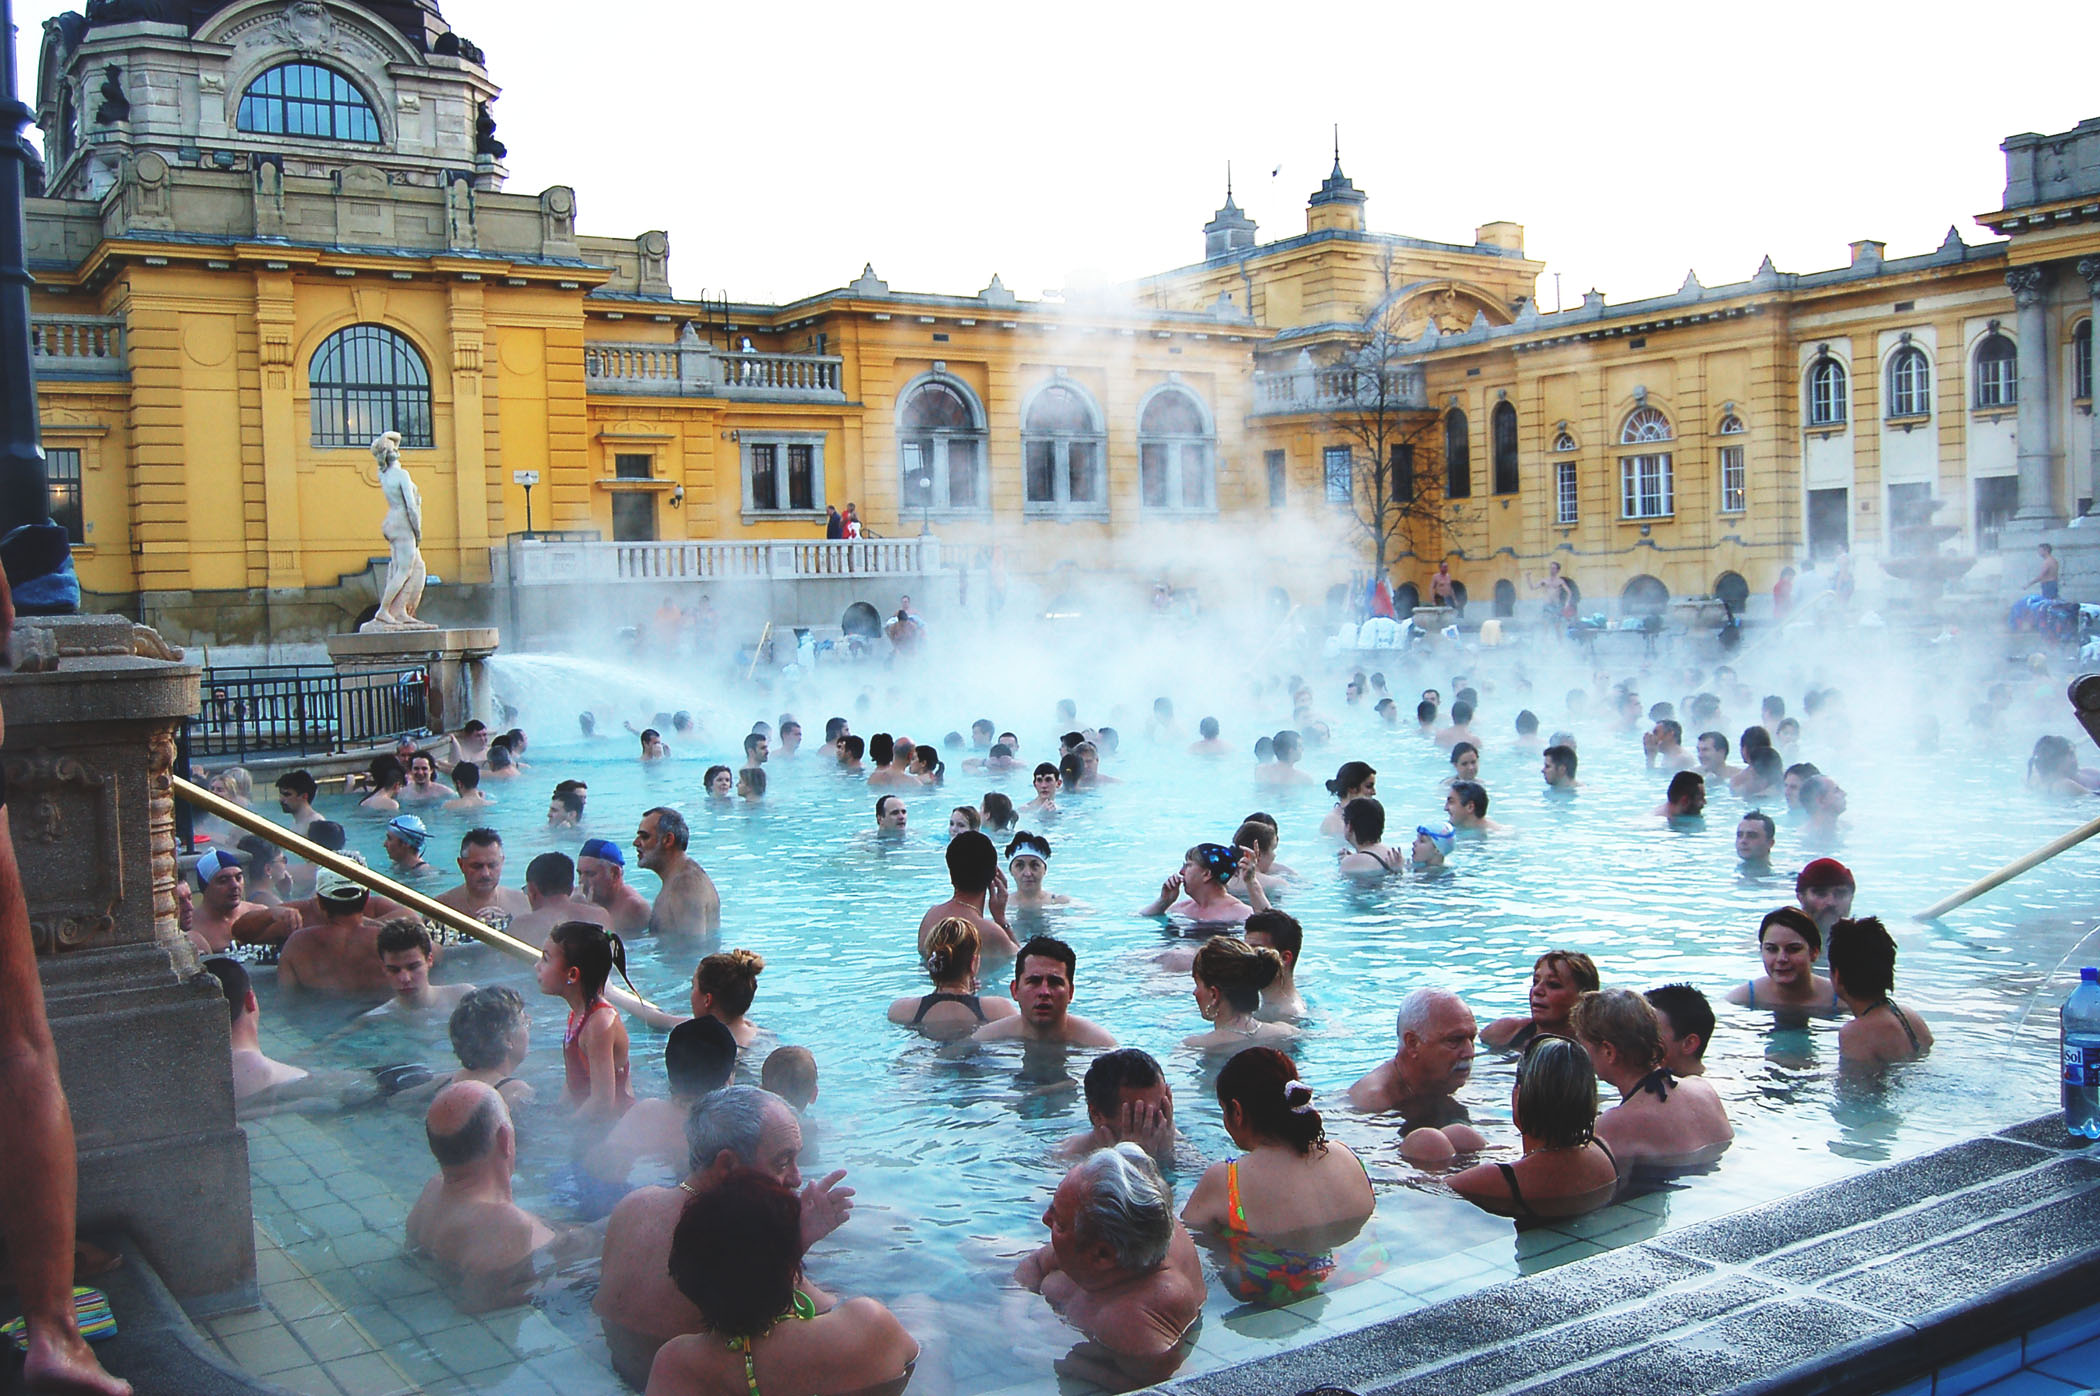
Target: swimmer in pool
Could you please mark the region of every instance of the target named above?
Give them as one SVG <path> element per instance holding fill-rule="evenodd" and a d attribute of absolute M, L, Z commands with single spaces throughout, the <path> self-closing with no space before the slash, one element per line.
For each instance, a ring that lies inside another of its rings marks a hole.
<path fill-rule="evenodd" d="M 218 979 L 231 1014 L 232 1079 L 236 1103 L 241 1106 L 253 1098 L 308 1078 L 307 1070 L 269 1058 L 259 1046 L 260 1010 L 247 969 L 241 962 L 229 958 L 217 957 L 205 960 L 202 967 Z"/>
<path fill-rule="evenodd" d="M 1667 789 L 1665 801 L 1650 811 L 1652 815 L 1666 819 L 1672 827 L 1703 827 L 1702 817 L 1706 801 L 1704 780 L 1696 771 L 1680 770 L 1672 777 Z"/>
<path fill-rule="evenodd" d="M 1877 917 L 1838 921 L 1831 929 L 1827 951 L 1832 985 L 1853 1016 L 1839 1031 L 1840 1060 L 1847 1068 L 1873 1068 L 1923 1057 L 1933 1046 L 1933 1033 L 1917 1010 L 1900 1008 L 1891 997 L 1897 948 L 1894 940 Z"/>
<path fill-rule="evenodd" d="M 674 753 L 664 741 L 659 731 L 652 727 L 643 730 L 639 735 L 640 750 L 639 757 L 645 764 L 670 759 Z"/>
<path fill-rule="evenodd" d="M 1276 855 L 1280 834 L 1278 826 L 1272 817 L 1261 811 L 1248 815 L 1235 832 L 1232 842 L 1236 849 L 1251 850 L 1256 856 L 1254 875 L 1266 896 L 1274 899 L 1285 893 L 1296 870 L 1277 862 Z M 1226 889 L 1230 893 L 1245 900 L 1252 900 L 1243 855 L 1240 868 L 1236 870 Z"/>
<path fill-rule="evenodd" d="M 1276 733 L 1272 739 L 1271 750 L 1273 761 L 1256 767 L 1254 777 L 1257 785 L 1283 787 L 1310 784 L 1315 781 L 1313 776 L 1297 768 L 1296 763 L 1303 755 L 1303 739 L 1298 731 L 1286 729 Z"/>
<path fill-rule="evenodd" d="M 1690 770 L 1698 765 L 1698 758 L 1682 746 L 1682 725 L 1673 718 L 1664 718 L 1656 721 L 1650 731 L 1643 735 L 1644 760 L 1647 767 L 1676 771 Z"/>
<path fill-rule="evenodd" d="M 1069 905 L 1072 900 L 1069 896 L 1048 892 L 1044 885 L 1052 849 L 1048 837 L 1025 830 L 1016 833 L 1006 846 L 1005 855 L 1012 884 L 1008 909 L 1021 908 L 1035 909 Z"/>
<path fill-rule="evenodd" d="M 1178 1134 L 1174 1122 L 1173 1094 L 1156 1059 L 1138 1048 L 1121 1048 L 1098 1055 L 1089 1065 L 1082 1082 L 1090 1128 L 1065 1139 L 1055 1151 L 1059 1158 L 1081 1157 L 1129 1141 L 1144 1149 L 1164 1171 L 1173 1169 Z"/>
<path fill-rule="evenodd" d="M 1345 831 L 1344 809 L 1351 800 L 1362 798 L 1376 798 L 1376 770 L 1360 760 L 1342 763 L 1334 778 L 1326 782 L 1326 789 L 1337 801 L 1320 824 L 1320 832 L 1328 837 L 1343 838 Z"/>
<path fill-rule="evenodd" d="M 930 936 L 935 926 L 949 917 L 958 916 L 971 922 L 978 930 L 983 951 L 988 958 L 1004 959 L 1019 947 L 1007 924 L 1008 892 L 1005 876 L 998 869 L 998 851 L 989 838 L 979 831 L 967 831 L 948 842 L 944 857 L 951 882 L 951 896 L 929 908 L 922 916 L 917 939 L 918 956 L 923 961 L 930 947 Z"/>
<path fill-rule="evenodd" d="M 1811 848 L 1834 848 L 1841 840 L 1840 817 L 1848 810 L 1846 793 L 1834 778 L 1825 774 L 1819 774 L 1804 780 L 1800 788 L 1800 805 L 1805 818 L 1800 837 L 1803 844 Z"/>
<path fill-rule="evenodd" d="M 525 893 L 529 908 L 525 914 L 513 918 L 506 930 L 513 937 L 536 948 L 542 945 L 554 927 L 568 921 L 585 921 L 601 925 L 610 925 L 610 915 L 601 907 L 576 895 L 575 866 L 565 853 L 549 852 L 536 856 L 527 866 Z"/>
<path fill-rule="evenodd" d="M 1574 1036 L 1590 1054 L 1599 1079 L 1619 1093 L 1622 1100 L 1597 1117 L 1595 1137 L 1608 1147 L 1622 1175 L 1635 1165 L 1672 1169 L 1701 1167 L 1720 1155 L 1733 1139 L 1733 1130 L 1718 1092 L 1702 1077 L 1678 1078 L 1664 1064 L 1657 1014 L 1647 1000 L 1632 989 L 1585 992 L 1569 1019 Z"/>
<path fill-rule="evenodd" d="M 1448 855 L 1455 844 L 1455 831 L 1448 822 L 1435 825 L 1418 825 L 1411 851 L 1412 866 L 1415 873 L 1424 877 L 1441 875 Z"/>
<path fill-rule="evenodd" d="M 1576 775 L 1580 760 L 1574 747 L 1557 743 L 1546 747 L 1542 753 L 1541 772 L 1548 794 L 1563 797 L 1572 795 L 1580 787 Z"/>
<path fill-rule="evenodd" d="M 1263 992 L 1282 971 L 1281 959 L 1273 949 L 1254 947 L 1234 936 L 1218 936 L 1204 942 L 1195 955 L 1191 969 L 1193 997 L 1203 1018 L 1212 1025 L 1211 1030 L 1185 1038 L 1182 1046 L 1199 1051 L 1233 1053 L 1253 1045 L 1289 1040 L 1300 1034 L 1294 1023 L 1263 1020 L 1258 1016 Z"/>
<path fill-rule="evenodd" d="M 1569 1034 L 1569 1015 L 1583 993 L 1596 991 L 1601 983 L 1594 961 L 1586 954 L 1551 949 L 1535 961 L 1528 996 L 1529 1015 L 1502 1018 L 1491 1023 L 1481 1034 L 1481 1041 L 1495 1050 L 1518 1051 L 1536 1037 L 1545 1033 Z"/>
<path fill-rule="evenodd" d="M 727 765 L 718 764 L 708 767 L 703 776 L 703 787 L 709 799 L 718 803 L 727 803 L 732 797 L 734 786 L 734 774 Z"/>
<path fill-rule="evenodd" d="M 438 894 L 435 900 L 482 921 L 498 930 L 506 929 L 512 919 L 532 909 L 523 892 L 502 886 L 504 851 L 502 835 L 492 828 L 478 827 L 463 835 L 457 861 L 463 880 L 461 884 Z"/>
<path fill-rule="evenodd" d="M 457 1071 L 439 1074 L 426 1084 L 397 1092 L 386 1101 L 391 1109 L 424 1111 L 437 1092 L 456 1081 L 477 1081 L 494 1087 L 514 1111 L 536 1098 L 534 1088 L 515 1074 L 530 1052 L 530 1024 L 524 1000 L 516 991 L 504 986 L 487 986 L 468 993 L 451 1012 L 447 1034 L 461 1066 Z"/>
<path fill-rule="evenodd" d="M 1836 859 L 1825 857 L 1812 860 L 1797 875 L 1795 887 L 1797 904 L 1814 920 L 1818 928 L 1826 934 L 1838 920 L 1850 917 L 1857 882 L 1850 869 Z"/>
<path fill-rule="evenodd" d="M 585 1172 L 604 1183 L 625 1185 L 637 1163 L 648 1161 L 682 1169 L 688 1157 L 685 1128 L 692 1111 L 706 1096 L 728 1085 L 736 1068 L 738 1045 L 726 1026 L 711 1015 L 680 1022 L 667 1036 L 664 1052 L 668 1098 L 638 1098 L 607 1134 L 587 1151 L 581 1163 Z"/>
<path fill-rule="evenodd" d="M 1402 1157 L 1419 1164 L 1433 1164 L 1485 1147 L 1485 1138 L 1468 1123 L 1469 1113 L 1454 1097 L 1469 1081 L 1478 1034 L 1475 1016 L 1457 995 L 1441 988 L 1414 989 L 1401 999 L 1396 1017 L 1397 1048 L 1393 1056 L 1352 1085 L 1347 1095 L 1354 1108 L 1369 1112 L 1398 1112 L 1402 1121 Z"/>
<path fill-rule="evenodd" d="M 1076 985 L 1076 956 L 1070 947 L 1060 940 L 1040 935 L 1023 945 L 1017 955 L 1010 991 L 1020 1011 L 1015 1016 L 994 1020 L 975 1030 L 973 1041 L 1015 1040 L 1112 1049 L 1117 1045 L 1112 1035 L 1092 1022 L 1069 1013 Z"/>
<path fill-rule="evenodd" d="M 1736 828 L 1735 849 L 1739 862 L 1737 872 L 1740 878 L 1755 880 L 1773 876 L 1771 857 L 1776 841 L 1776 825 L 1769 815 L 1753 810 L 1743 815 Z"/>
<path fill-rule="evenodd" d="M 613 929 L 625 938 L 647 930 L 651 913 L 650 901 L 625 882 L 626 854 L 616 843 L 601 837 L 585 840 L 576 862 L 577 879 L 584 897 L 607 914 Z"/>
<path fill-rule="evenodd" d="M 1446 797 L 1445 812 L 1455 831 L 1477 837 L 1488 834 L 1508 832 L 1508 827 L 1487 817 L 1489 797 L 1485 788 L 1476 782 L 1456 779 Z"/>
<path fill-rule="evenodd" d="M 1447 1183 L 1460 1195 L 1486 1211 L 1527 1221 L 1580 1215 L 1610 1203 L 1619 1186 L 1618 1165 L 1611 1149 L 1594 1134 L 1597 1117 L 1597 1073 L 1581 1044 L 1551 1036 L 1534 1041 L 1519 1064 L 1512 1094 L 1512 1122 L 1521 1134 L 1523 1154 L 1516 1163 L 1483 1162 L 1452 1176 Z"/>
<path fill-rule="evenodd" d="M 975 922 L 956 915 L 940 921 L 932 929 L 923 963 L 933 985 L 931 993 L 905 996 L 892 1002 L 887 1014 L 890 1022 L 913 1028 L 931 1039 L 950 1042 L 970 1035 L 979 1025 L 1015 1015 L 1019 1010 L 1011 1000 L 979 994 L 977 982 L 981 959 L 981 939 Z"/>
<path fill-rule="evenodd" d="M 1726 999 L 1731 1003 L 1753 1008 L 1781 1008 L 1816 1014 L 1836 1013 L 1842 1006 L 1830 982 L 1813 971 L 1822 949 L 1823 933 L 1815 920 L 1797 907 L 1782 907 L 1765 915 L 1758 930 L 1758 943 L 1765 974 L 1731 989 Z"/>
<path fill-rule="evenodd" d="M 1374 798 L 1360 797 L 1349 800 L 1344 809 L 1346 847 L 1339 854 L 1337 870 L 1345 876 L 1361 882 L 1374 882 L 1406 870 L 1406 858 L 1402 850 L 1383 844 L 1385 813 L 1381 803 Z"/>
<path fill-rule="evenodd" d="M 1281 911 L 1270 908 L 1253 912 L 1244 924 L 1243 937 L 1250 946 L 1275 950 L 1282 964 L 1278 974 L 1262 991 L 1260 1009 L 1257 1016 L 1266 1021 L 1290 1021 L 1304 1018 L 1307 1010 L 1295 986 L 1295 970 L 1302 952 L 1303 928 L 1296 919 Z"/>
<path fill-rule="evenodd" d="M 1678 1076 L 1704 1076 L 1703 1055 L 1711 1039 L 1716 1021 L 1711 1005 L 1702 992 L 1690 984 L 1676 982 L 1646 991 L 1644 996 L 1657 1013 L 1663 1052 L 1662 1064 Z"/>
<path fill-rule="evenodd" d="M 1451 746 L 1448 757 L 1453 773 L 1446 777 L 1444 783 L 1448 787 L 1462 781 L 1479 783 L 1480 756 L 1478 747 L 1472 741 L 1460 741 Z"/>
<path fill-rule="evenodd" d="M 382 924 L 376 939 L 377 954 L 395 994 L 391 999 L 362 1015 L 366 1018 L 397 1018 L 418 1019 L 441 1013 L 447 1016 L 476 986 L 466 983 L 433 985 L 428 981 L 435 954 L 432 939 L 420 920 L 402 917 Z"/>
<path fill-rule="evenodd" d="M 1042 762 L 1033 769 L 1032 782 L 1037 798 L 1020 808 L 1020 813 L 1056 813 L 1058 808 L 1054 799 L 1062 784 L 1058 767 L 1047 762 Z"/>
<path fill-rule="evenodd" d="M 1204 843 L 1188 849 L 1181 868 L 1162 883 L 1159 896 L 1138 911 L 1138 915 L 1179 917 L 1199 925 L 1238 925 L 1256 908 L 1227 892 L 1226 884 L 1241 864 L 1241 851 L 1220 844 Z M 1259 889 L 1250 889 L 1253 895 L 1260 896 Z M 1246 855 L 1251 867 L 1253 854 Z"/>
<path fill-rule="evenodd" d="M 721 898 L 708 872 L 688 853 L 690 830 L 683 816 L 675 810 L 660 806 L 646 811 L 641 818 L 633 843 L 639 865 L 658 875 L 662 886 L 652 908 L 649 929 L 656 934 L 699 935 L 712 933 L 720 927 Z"/>
<path fill-rule="evenodd" d="M 1207 716 L 1200 720 L 1198 727 L 1199 739 L 1188 746 L 1188 753 L 1195 755 L 1213 756 L 1230 754 L 1233 749 L 1230 744 L 1220 739 L 1220 725 L 1215 717 Z"/>

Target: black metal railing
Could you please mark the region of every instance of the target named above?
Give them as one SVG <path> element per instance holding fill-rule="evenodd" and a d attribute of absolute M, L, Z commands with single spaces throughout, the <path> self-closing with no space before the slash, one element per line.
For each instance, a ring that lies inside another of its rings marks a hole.
<path fill-rule="evenodd" d="M 196 759 L 333 753 L 353 746 L 373 745 L 428 732 L 427 673 L 422 667 L 344 673 L 329 666 L 286 665 L 207 669 L 202 677 L 199 715 L 189 724 L 189 753 Z"/>

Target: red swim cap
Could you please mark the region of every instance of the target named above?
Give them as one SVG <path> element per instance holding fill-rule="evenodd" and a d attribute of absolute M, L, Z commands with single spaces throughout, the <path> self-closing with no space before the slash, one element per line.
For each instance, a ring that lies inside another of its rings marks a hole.
<path fill-rule="evenodd" d="M 1856 880 L 1853 874 L 1845 865 L 1833 858 L 1824 857 L 1813 860 L 1804 867 L 1797 876 L 1796 885 L 1797 898 L 1805 889 L 1836 886 L 1856 886 Z"/>

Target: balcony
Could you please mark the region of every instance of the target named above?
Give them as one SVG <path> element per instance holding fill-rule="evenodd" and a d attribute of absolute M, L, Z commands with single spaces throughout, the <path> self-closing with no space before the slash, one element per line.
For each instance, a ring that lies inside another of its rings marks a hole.
<path fill-rule="evenodd" d="M 498 583 L 535 586 L 680 582 L 803 581 L 832 578 L 844 579 L 917 578 L 941 570 L 941 544 L 933 537 L 839 541 L 816 540 L 758 541 L 610 542 L 514 536 L 495 555 Z"/>
<path fill-rule="evenodd" d="M 842 359 L 837 356 L 724 351 L 702 343 L 689 328 L 677 344 L 590 342 L 584 348 L 587 393 L 703 397 L 733 400 L 838 403 L 847 401 L 842 386 Z"/>
<path fill-rule="evenodd" d="M 1335 413 L 1357 414 L 1378 409 L 1381 395 L 1369 374 L 1342 367 L 1318 368 L 1303 365 L 1289 372 L 1255 373 L 1253 417 Z M 1427 411 L 1428 405 L 1424 376 L 1420 365 L 1388 365 L 1383 405 L 1389 411 Z"/>
<path fill-rule="evenodd" d="M 31 322 L 31 361 L 38 380 L 121 380 L 129 376 L 123 348 L 124 324 L 120 318 L 33 316 Z"/>

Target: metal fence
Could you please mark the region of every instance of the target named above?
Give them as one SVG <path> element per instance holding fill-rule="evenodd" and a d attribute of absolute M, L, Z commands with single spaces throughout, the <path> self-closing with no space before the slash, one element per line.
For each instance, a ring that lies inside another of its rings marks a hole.
<path fill-rule="evenodd" d="M 188 738 L 190 755 L 200 760 L 229 757 L 244 760 L 252 756 L 325 754 L 428 732 L 427 673 L 422 667 L 344 673 L 330 666 L 284 665 L 207 669 L 202 678 L 200 713 L 191 723 Z"/>

